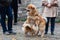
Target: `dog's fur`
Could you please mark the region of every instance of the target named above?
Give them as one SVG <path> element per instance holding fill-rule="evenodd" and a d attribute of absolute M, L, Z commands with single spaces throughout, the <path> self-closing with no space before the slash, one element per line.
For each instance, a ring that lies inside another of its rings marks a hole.
<path fill-rule="evenodd" d="M 39 28 L 38 29 L 38 30 L 36 34 L 40 33 L 39 32 L 40 30 L 41 34 L 41 37 L 45 36 L 44 35 L 45 28 L 46 22 L 46 18 L 42 17 L 38 12 L 35 6 L 36 5 L 30 4 L 29 4 L 26 9 L 28 12 L 27 20 L 25 22 L 25 26 L 27 24 L 36 25 L 34 26 Z M 25 29 L 27 30 L 24 30 L 26 34 L 28 31 L 32 32 L 33 30 L 34 30 L 34 33 L 37 31 L 35 30 L 34 29 L 36 28 L 33 29 L 33 27 L 29 28 L 26 26 Z"/>
<path fill-rule="evenodd" d="M 24 22 L 24 23 L 22 28 L 26 36 L 29 32 L 31 35 L 34 35 L 36 31 L 37 32 L 38 31 L 38 27 L 35 27 L 35 25 L 31 25 Z"/>

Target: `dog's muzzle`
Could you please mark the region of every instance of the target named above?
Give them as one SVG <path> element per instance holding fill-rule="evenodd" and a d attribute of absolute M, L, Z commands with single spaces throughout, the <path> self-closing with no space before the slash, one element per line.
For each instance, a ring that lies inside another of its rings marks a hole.
<path fill-rule="evenodd" d="M 28 12 L 30 12 L 30 9 L 26 8 L 25 10 Z"/>
<path fill-rule="evenodd" d="M 27 12 L 30 12 L 29 8 L 28 10 L 27 8 Z"/>

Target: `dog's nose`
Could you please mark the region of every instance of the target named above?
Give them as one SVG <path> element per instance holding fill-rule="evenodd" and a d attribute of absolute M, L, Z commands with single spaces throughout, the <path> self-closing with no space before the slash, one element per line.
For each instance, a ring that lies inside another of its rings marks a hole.
<path fill-rule="evenodd" d="M 30 12 L 30 9 L 26 8 L 25 10 L 28 12 Z"/>
<path fill-rule="evenodd" d="M 30 10 L 27 10 L 27 12 L 30 12 Z"/>

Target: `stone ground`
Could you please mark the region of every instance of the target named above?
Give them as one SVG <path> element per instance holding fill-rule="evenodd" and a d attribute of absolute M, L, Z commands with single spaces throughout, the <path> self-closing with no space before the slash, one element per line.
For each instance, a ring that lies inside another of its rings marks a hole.
<path fill-rule="evenodd" d="M 55 35 L 52 36 L 52 35 L 50 35 L 50 30 L 49 30 L 48 34 L 43 37 L 42 39 L 40 36 L 34 36 L 32 37 L 32 36 L 28 36 L 26 37 L 26 36 L 24 36 L 24 33 L 23 33 L 21 28 L 22 28 L 22 24 L 23 24 L 23 22 L 19 21 L 17 25 L 13 25 L 13 31 L 15 31 L 17 33 L 16 35 L 5 35 L 2 33 L 2 29 L 0 25 L 0 40 L 60 40 L 60 31 L 59 30 L 60 30 L 60 23 L 56 23 L 56 25 L 55 25 Z M 50 28 L 49 29 L 50 29 Z"/>

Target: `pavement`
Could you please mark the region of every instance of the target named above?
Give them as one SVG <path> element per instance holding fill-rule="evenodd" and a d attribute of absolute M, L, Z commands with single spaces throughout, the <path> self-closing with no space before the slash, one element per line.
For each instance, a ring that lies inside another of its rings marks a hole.
<path fill-rule="evenodd" d="M 19 21 L 17 25 L 13 25 L 13 31 L 17 33 L 16 35 L 4 35 L 2 32 L 2 27 L 0 25 L 0 40 L 60 40 L 60 23 L 56 23 L 55 28 L 55 33 L 54 31 L 55 35 L 51 35 L 50 32 L 50 28 L 49 26 L 49 31 L 47 35 L 46 35 L 42 38 L 39 36 L 24 36 L 24 34 L 22 30 L 22 26 L 23 22 L 21 21 Z"/>

